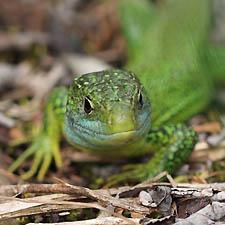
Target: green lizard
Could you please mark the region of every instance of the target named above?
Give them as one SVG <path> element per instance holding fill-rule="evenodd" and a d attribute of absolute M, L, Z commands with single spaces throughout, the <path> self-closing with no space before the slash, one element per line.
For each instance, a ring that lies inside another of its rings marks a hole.
<path fill-rule="evenodd" d="M 152 177 L 164 170 L 173 173 L 187 160 L 197 141 L 197 136 L 194 130 L 182 123 L 198 112 L 202 111 L 212 100 L 213 80 L 212 71 L 216 71 L 214 77 L 218 76 L 224 82 L 225 69 L 221 65 L 225 56 L 224 51 L 217 55 L 217 51 L 208 43 L 210 19 L 209 0 L 185 0 L 167 1 L 166 7 L 158 12 L 146 0 L 128 0 L 129 4 L 125 1 L 120 1 L 121 25 L 127 40 L 130 57 L 125 68 L 134 72 L 128 72 L 124 70 L 114 69 L 86 74 L 79 78 L 75 78 L 69 90 L 65 88 L 55 88 L 50 96 L 46 106 L 43 129 L 34 139 L 32 145 L 10 166 L 10 171 L 15 171 L 23 162 L 28 157 L 34 154 L 34 161 L 30 170 L 22 176 L 25 180 L 38 172 L 38 179 L 42 181 L 53 158 L 58 168 L 63 167 L 59 149 L 59 144 L 62 134 L 78 149 L 96 154 L 102 154 L 111 157 L 136 157 L 151 152 L 155 153 L 153 158 L 146 164 L 137 165 L 132 169 L 113 178 L 116 182 L 123 180 L 135 178 L 141 180 Z"/>

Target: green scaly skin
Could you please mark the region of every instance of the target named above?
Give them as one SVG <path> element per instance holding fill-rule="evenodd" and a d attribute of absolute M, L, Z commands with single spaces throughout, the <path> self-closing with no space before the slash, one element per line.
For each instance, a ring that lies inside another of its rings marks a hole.
<path fill-rule="evenodd" d="M 143 180 L 152 177 L 165 170 L 172 174 L 187 160 L 197 141 L 197 136 L 193 129 L 182 123 L 195 114 L 203 110 L 211 102 L 214 81 L 211 73 L 216 65 L 220 65 L 225 57 L 225 51 L 219 52 L 208 43 L 209 19 L 209 0 L 181 0 L 177 1 L 171 0 L 167 2 L 166 10 L 162 9 L 158 13 L 146 0 L 128 0 L 121 0 L 120 5 L 121 25 L 127 40 L 130 57 L 125 68 L 137 73 L 137 77 L 134 73 L 121 70 L 113 70 L 94 72 L 75 79 L 69 90 L 58 88 L 53 91 L 47 103 L 43 128 L 39 135 L 35 137 L 29 149 L 24 152 L 10 167 L 10 171 L 15 171 L 29 155 L 35 154 L 33 166 L 22 178 L 27 179 L 32 176 L 38 171 L 38 179 L 43 180 L 53 157 L 58 168 L 63 165 L 59 151 L 59 142 L 63 134 L 69 142 L 81 150 L 113 157 L 137 157 L 151 152 L 155 153 L 153 158 L 146 164 L 137 165 L 127 172 L 113 176 L 110 180 L 110 184 L 130 179 Z M 221 66 L 217 66 L 215 70 L 221 83 L 225 81 L 225 69 Z"/>

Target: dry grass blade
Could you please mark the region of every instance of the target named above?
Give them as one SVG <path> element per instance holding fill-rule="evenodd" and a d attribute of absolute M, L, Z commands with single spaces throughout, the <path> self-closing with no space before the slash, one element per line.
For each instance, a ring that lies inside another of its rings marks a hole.
<path fill-rule="evenodd" d="M 32 207 L 34 207 L 42 205 L 42 208 L 44 208 L 43 204 L 44 205 L 57 205 L 72 206 L 72 208 L 95 208 L 103 211 L 109 214 L 119 218 L 128 222 L 131 224 L 133 224 L 137 225 L 138 223 L 127 218 L 121 215 L 122 214 L 115 213 L 102 206 L 97 203 L 92 203 L 76 202 L 72 202 L 56 200 L 48 199 L 46 201 L 46 196 L 42 196 L 34 198 L 28 199 L 30 198 L 24 199 L 20 199 L 12 197 L 7 197 L 1 196 L 1 199 L 10 200 L 11 200 L 11 205 L 9 201 L 9 203 L 4 203 L 6 204 L 10 204 L 10 206 L 8 207 L 10 211 L 6 213 L 1 213 L 0 216 L 0 220 L 11 218 L 12 218 L 13 212 L 19 211 L 23 212 L 16 216 L 23 216 L 26 211 L 26 214 L 28 213 L 27 211 L 30 207 L 32 213 Z M 19 204 L 21 208 L 14 211 L 11 207 L 12 207 L 13 204 L 15 207 L 18 206 L 18 202 L 26 203 L 24 204 Z M 2 207 L 6 207 L 5 205 Z M 24 209 L 26 210 L 24 213 Z M 43 214 L 43 209 L 42 212 Z"/>
<path fill-rule="evenodd" d="M 99 218 L 82 221 L 70 222 L 57 223 L 57 225 L 104 225 L 130 225 L 132 220 L 136 224 L 140 224 L 138 223 L 139 219 L 129 219 L 129 221 L 126 221 L 119 218 L 113 217 L 102 217 L 104 218 Z M 46 223 L 30 223 L 27 225 L 50 225 L 52 224 Z"/>

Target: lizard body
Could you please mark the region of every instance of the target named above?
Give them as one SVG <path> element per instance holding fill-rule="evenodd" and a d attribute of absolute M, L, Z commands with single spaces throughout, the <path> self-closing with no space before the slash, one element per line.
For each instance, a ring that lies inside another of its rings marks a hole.
<path fill-rule="evenodd" d="M 210 102 L 212 98 L 213 80 L 210 73 L 214 64 L 213 59 L 219 64 L 224 53 L 219 54 L 216 58 L 212 47 L 210 51 L 204 47 L 208 45 L 209 13 L 209 1 L 203 0 L 190 0 L 168 1 L 168 8 L 159 13 L 155 13 L 153 8 L 144 0 L 132 0 L 129 7 L 123 5 L 125 1 L 121 1 L 121 22 L 129 47 L 130 57 L 125 68 L 133 71 L 138 74 L 116 69 L 89 73 L 75 79 L 69 90 L 62 88 L 55 89 L 50 96 L 47 104 L 43 129 L 33 142 L 30 148 L 14 162 L 9 170 L 14 171 L 29 155 L 36 154 L 32 168 L 22 177 L 26 179 L 34 175 L 41 164 L 38 178 L 42 181 L 53 157 L 58 167 L 63 166 L 59 150 L 59 143 L 62 134 L 79 149 L 96 154 L 103 154 L 112 157 L 135 157 L 151 152 L 155 153 L 154 157 L 146 164 L 136 166 L 133 170 L 116 176 L 115 180 L 119 181 L 136 177 L 141 180 L 151 177 L 164 170 L 172 173 L 183 164 L 190 154 L 197 140 L 197 136 L 193 129 L 182 123 L 193 115 L 203 110 Z M 222 66 L 218 71 L 222 81 L 225 70 Z M 153 19 L 146 23 L 146 15 Z M 211 63 L 207 64 L 203 61 L 207 59 Z M 139 15 L 145 15 L 144 19 Z"/>

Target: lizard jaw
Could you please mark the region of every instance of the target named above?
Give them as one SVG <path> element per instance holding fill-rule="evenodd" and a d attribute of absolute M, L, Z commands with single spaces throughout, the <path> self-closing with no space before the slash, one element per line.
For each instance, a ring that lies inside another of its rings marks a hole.
<path fill-rule="evenodd" d="M 147 132 L 149 131 L 150 127 L 150 116 L 148 115 L 147 114 L 146 118 L 140 126 L 136 129 L 130 129 L 119 132 L 107 134 L 104 133 L 96 130 L 87 129 L 87 128 L 77 124 L 73 123 L 73 127 L 71 127 L 71 122 L 66 118 L 66 127 L 65 131 L 68 138 L 71 143 L 80 149 L 92 150 L 96 151 L 107 150 L 111 150 L 119 148 L 122 146 L 125 146 L 131 144 L 144 137 Z"/>

